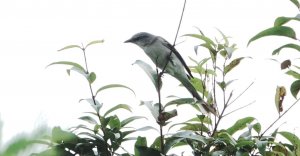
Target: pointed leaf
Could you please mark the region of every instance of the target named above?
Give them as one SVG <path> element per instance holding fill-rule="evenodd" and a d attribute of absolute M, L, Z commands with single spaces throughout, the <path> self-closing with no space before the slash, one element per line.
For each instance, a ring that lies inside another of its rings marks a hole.
<path fill-rule="evenodd" d="M 221 30 L 217 29 L 222 36 L 223 40 L 225 41 L 224 45 L 227 46 L 229 45 L 228 37 L 224 34 Z"/>
<path fill-rule="evenodd" d="M 279 17 L 275 20 L 274 25 L 275 26 L 281 26 L 287 23 L 292 20 L 299 21 L 300 21 L 300 15 L 299 14 L 295 17 Z"/>
<path fill-rule="evenodd" d="M 166 138 L 165 144 L 164 147 L 164 153 L 168 153 L 169 150 L 177 144 L 181 142 L 180 141 L 184 140 L 184 138 L 177 138 L 169 137 L 171 138 Z"/>
<path fill-rule="evenodd" d="M 151 101 L 141 101 L 141 104 L 139 105 L 145 105 L 150 111 L 152 115 L 155 119 L 157 121 L 158 121 L 159 111 L 159 104 L 157 103 L 153 105 L 153 102 Z"/>
<path fill-rule="evenodd" d="M 168 102 L 164 107 L 165 108 L 168 106 L 172 105 L 176 105 L 179 106 L 177 105 L 188 104 L 194 104 L 195 102 L 196 101 L 192 98 L 179 98 L 181 99 L 176 99 Z"/>
<path fill-rule="evenodd" d="M 93 118 L 89 116 L 83 116 L 78 118 L 89 123 L 94 124 L 98 124 L 97 121 Z"/>
<path fill-rule="evenodd" d="M 48 65 L 47 67 L 53 65 L 61 64 L 64 65 L 70 65 L 77 68 L 85 73 L 86 73 L 85 69 L 80 65 L 74 62 L 66 61 L 60 61 L 58 62 L 54 62 Z"/>
<path fill-rule="evenodd" d="M 92 41 L 85 46 L 85 49 L 91 45 L 103 43 L 105 41 L 103 40 L 94 40 L 96 41 Z"/>
<path fill-rule="evenodd" d="M 144 126 L 146 127 L 142 127 L 135 130 L 136 131 L 143 131 L 154 130 L 158 132 L 159 131 L 155 128 L 151 126 Z"/>
<path fill-rule="evenodd" d="M 296 39 L 296 34 L 294 30 L 292 28 L 284 26 L 279 26 L 275 27 L 272 27 L 262 31 L 253 37 L 249 40 L 248 45 L 248 47 L 250 43 L 254 41 L 263 37 L 272 36 L 282 36 L 294 39 Z"/>
<path fill-rule="evenodd" d="M 70 45 L 66 46 L 58 50 L 58 51 L 62 51 L 67 49 L 76 48 L 82 49 L 80 46 L 76 45 Z"/>
<path fill-rule="evenodd" d="M 103 86 L 97 90 L 95 95 L 96 97 L 98 93 L 106 89 L 117 88 L 124 88 L 130 90 L 135 96 L 135 92 L 130 88 L 124 85 L 118 84 L 111 84 Z"/>
<path fill-rule="evenodd" d="M 136 64 L 140 66 L 148 76 L 150 78 L 156 89 L 157 90 L 159 90 L 161 88 L 162 84 L 161 80 L 160 82 L 160 86 L 158 86 L 158 76 L 156 71 L 148 64 L 140 60 L 136 60 L 134 64 Z"/>
<path fill-rule="evenodd" d="M 218 132 L 218 137 L 221 138 L 225 139 L 226 140 L 233 146 L 235 146 L 237 143 L 233 137 L 234 136 L 232 136 L 226 132 L 220 132 L 219 134 Z"/>
<path fill-rule="evenodd" d="M 299 146 L 300 144 L 300 140 L 297 135 L 294 134 L 290 132 L 284 131 L 280 131 L 282 132 L 276 132 L 286 138 L 289 142 L 296 146 Z"/>
<path fill-rule="evenodd" d="M 115 106 L 108 110 L 104 115 L 104 117 L 108 115 L 110 113 L 116 110 L 120 109 L 124 109 L 130 111 L 128 112 L 132 112 L 131 109 L 131 107 L 129 105 L 125 104 L 119 104 Z"/>
<path fill-rule="evenodd" d="M 190 131 L 184 131 L 182 132 L 178 132 L 173 135 L 172 136 L 172 137 L 177 138 L 181 138 L 190 139 L 196 141 L 198 141 L 205 144 L 207 143 L 208 139 L 202 136 L 194 134 L 194 132 Z"/>
<path fill-rule="evenodd" d="M 80 99 L 79 102 L 83 101 L 84 100 L 88 102 L 89 104 L 90 102 L 90 104 L 99 115 L 99 112 L 103 105 L 103 103 L 101 103 L 97 100 L 95 99 L 89 98 L 87 99 Z"/>
<path fill-rule="evenodd" d="M 215 46 L 216 46 L 214 42 L 209 38 L 203 35 L 197 34 L 186 34 L 182 36 L 187 36 L 196 38 L 201 40 L 210 45 Z"/>
<path fill-rule="evenodd" d="M 257 123 L 253 125 L 253 128 L 259 135 L 261 131 L 261 124 L 259 123 Z"/>
<path fill-rule="evenodd" d="M 244 59 L 246 57 L 239 57 L 241 58 L 237 58 L 232 61 L 227 65 L 226 65 L 224 69 L 224 73 L 225 75 L 237 66 L 239 65 L 240 61 Z"/>
<path fill-rule="evenodd" d="M 143 119 L 141 118 L 148 119 L 146 117 L 140 116 L 133 116 L 131 117 L 130 117 L 126 119 L 125 118 L 122 122 L 121 120 L 121 127 L 123 127 L 132 122 L 133 121 L 137 120 L 138 119 Z"/>
<path fill-rule="evenodd" d="M 227 132 L 231 135 L 232 135 L 236 132 L 245 128 L 246 126 L 247 128 L 247 124 L 249 124 L 255 120 L 255 118 L 251 117 L 247 117 L 237 120 L 235 124 L 229 128 L 228 127 Z"/>
<path fill-rule="evenodd" d="M 293 70 L 290 70 L 286 72 L 286 74 L 292 76 L 297 79 L 300 79 L 300 74 L 297 72 Z"/>
<path fill-rule="evenodd" d="M 296 99 L 298 94 L 299 93 L 300 87 L 300 80 L 298 80 L 294 81 L 291 85 L 290 90 L 292 94 Z"/>
<path fill-rule="evenodd" d="M 266 155 L 266 149 L 268 142 L 269 141 L 263 141 L 256 139 L 256 144 L 258 149 L 260 153 L 260 154 L 265 155 Z"/>
<path fill-rule="evenodd" d="M 290 43 L 291 44 L 287 44 L 280 47 L 273 51 L 272 55 L 279 54 L 280 51 L 284 48 L 289 48 L 294 49 L 300 52 L 300 46 L 299 45 Z"/>
<path fill-rule="evenodd" d="M 300 5 L 298 0 L 290 0 L 299 10 L 300 6 Z"/>

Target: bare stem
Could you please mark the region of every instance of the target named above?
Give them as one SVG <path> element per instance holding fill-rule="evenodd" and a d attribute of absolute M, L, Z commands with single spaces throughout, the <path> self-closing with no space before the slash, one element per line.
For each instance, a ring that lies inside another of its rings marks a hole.
<path fill-rule="evenodd" d="M 280 115 L 279 116 L 274 122 L 270 124 L 270 125 L 260 136 L 260 138 L 263 137 L 264 134 L 272 127 L 273 127 L 273 125 L 279 121 L 286 113 L 290 111 L 291 108 L 297 104 L 300 100 L 300 98 L 298 98 L 284 113 Z"/>
<path fill-rule="evenodd" d="M 255 101 L 252 102 L 248 104 L 238 108 L 228 113 L 223 115 L 223 117 L 224 117 L 235 112 L 244 108 L 253 104 Z"/>
<path fill-rule="evenodd" d="M 89 74 L 87 61 L 86 54 L 84 46 L 82 49 L 84 56 L 85 65 L 86 69 L 86 74 L 88 75 Z M 91 94 L 94 105 L 96 105 L 95 94 L 94 96 L 93 90 L 91 84 L 92 83 L 89 83 L 89 87 Z"/>
<path fill-rule="evenodd" d="M 162 69 L 162 70 L 159 74 L 158 67 L 158 62 L 156 62 L 157 81 L 158 88 L 157 93 L 158 93 L 159 107 L 159 116 L 158 121 L 160 129 L 160 148 L 162 153 L 164 153 L 164 139 L 163 130 L 164 122 L 166 121 L 159 121 L 161 120 L 160 116 L 161 117 L 163 112 L 161 98 L 161 88 L 160 88 L 162 80 L 161 79 L 165 71 L 167 66 L 170 61 L 173 51 L 171 49 L 170 53 L 167 58 L 167 62 L 166 63 Z M 178 35 L 182 21 L 185 8 L 186 4 L 186 0 L 184 2 L 184 3 L 183 7 L 182 12 L 179 23 L 175 37 L 174 42 L 172 46 L 174 47 L 175 46 Z"/>
<path fill-rule="evenodd" d="M 254 80 L 243 92 L 238 95 L 235 99 L 231 101 L 228 105 L 231 105 L 233 103 L 243 95 L 254 83 Z"/>

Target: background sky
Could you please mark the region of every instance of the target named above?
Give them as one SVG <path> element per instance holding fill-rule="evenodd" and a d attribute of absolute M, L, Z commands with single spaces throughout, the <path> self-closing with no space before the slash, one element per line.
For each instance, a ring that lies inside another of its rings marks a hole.
<path fill-rule="evenodd" d="M 143 31 L 152 33 L 163 37 L 172 43 L 174 39 L 184 0 L 112 0 L 108 1 L 100 0 L 62 0 L 58 1 L 48 0 L 11 0 L 9 1 L 0 1 L 0 65 L 2 73 L 0 77 L 0 116 L 4 123 L 2 141 L 6 142 L 13 136 L 22 132 L 28 132 L 42 125 L 69 127 L 78 124 L 77 118 L 85 111 L 92 110 L 87 103 L 78 103 L 79 99 L 90 97 L 87 84 L 81 76 L 74 74 L 68 77 L 63 66 L 45 67 L 52 62 L 66 60 L 83 63 L 82 55 L 79 50 L 70 50 L 62 52 L 57 52 L 58 49 L 71 44 L 85 44 L 93 40 L 105 39 L 104 44 L 88 48 L 87 56 L 90 70 L 96 72 L 97 79 L 94 85 L 94 90 L 104 85 L 112 83 L 120 83 L 130 87 L 137 93 L 136 97 L 125 90 L 116 90 L 104 92 L 99 98 L 108 108 L 119 103 L 126 103 L 132 106 L 136 114 L 151 114 L 143 107 L 138 107 L 139 100 L 152 100 L 157 98 L 154 88 L 144 72 L 136 66 L 131 65 L 138 59 L 151 63 L 150 59 L 137 47 L 131 44 L 122 43 L 134 34 Z M 197 40 L 179 36 L 190 33 L 198 33 L 194 26 L 198 27 L 207 35 L 211 37 L 221 37 L 215 28 L 220 29 L 227 35 L 232 37 L 230 42 L 237 43 L 238 47 L 236 56 L 250 56 L 254 59 L 243 60 L 239 68 L 232 72 L 230 77 L 240 79 L 230 88 L 236 91 L 236 95 L 254 81 L 254 84 L 237 103 L 235 107 L 242 106 L 255 100 L 256 102 L 249 107 L 234 114 L 230 118 L 225 118 L 222 126 L 226 127 L 234 123 L 236 119 L 248 116 L 256 117 L 262 124 L 264 130 L 277 116 L 274 101 L 275 90 L 277 85 L 289 85 L 292 79 L 284 76 L 277 63 L 268 60 L 271 56 L 271 51 L 287 41 L 281 38 L 267 38 L 254 42 L 247 48 L 247 41 L 261 30 L 271 27 L 276 17 L 281 16 L 294 16 L 298 13 L 296 8 L 287 0 L 200 0 L 188 0 L 182 24 L 177 42 L 185 41 L 176 47 L 190 66 L 189 56 L 200 59 L 201 55 L 196 56 L 192 47 L 197 44 Z M 296 105 L 277 125 L 285 123 L 281 130 L 288 130 L 300 135 L 299 121 L 299 113 L 300 106 Z M 164 79 L 163 97 L 174 94 L 189 96 L 188 92 L 179 87 L 169 90 L 167 89 L 179 85 L 177 81 L 166 75 Z M 288 107 L 294 100 L 289 94 L 286 98 L 284 109 Z M 282 61 L 296 53 L 292 53 L 275 58 Z M 181 110 L 179 120 L 189 113 Z M 300 24 L 293 23 L 295 27 Z"/>

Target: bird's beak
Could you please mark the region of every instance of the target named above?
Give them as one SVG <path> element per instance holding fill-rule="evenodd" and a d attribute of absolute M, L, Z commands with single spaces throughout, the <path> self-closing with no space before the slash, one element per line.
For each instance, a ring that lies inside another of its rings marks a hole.
<path fill-rule="evenodd" d="M 131 37 L 130 39 L 129 39 L 123 42 L 126 43 L 131 43 L 132 41 Z"/>

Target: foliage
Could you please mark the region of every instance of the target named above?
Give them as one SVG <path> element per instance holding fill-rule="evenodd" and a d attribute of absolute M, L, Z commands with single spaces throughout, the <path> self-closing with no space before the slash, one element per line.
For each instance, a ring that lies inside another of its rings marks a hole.
<path fill-rule="evenodd" d="M 240 93 L 234 92 L 231 86 L 237 79 L 228 79 L 229 75 L 243 62 L 252 57 L 244 56 L 236 57 L 237 45 L 230 42 L 230 38 L 218 29 L 220 37 L 211 38 L 198 29 L 199 33 L 186 34 L 185 37 L 196 39 L 200 43 L 194 47 L 196 54 L 200 53 L 204 57 L 206 52 L 208 57 L 198 60 L 190 58 L 193 63 L 190 69 L 198 77 L 191 78 L 191 83 L 204 99 L 205 103 L 216 110 L 217 114 L 210 114 L 204 111 L 201 105 L 192 98 L 169 96 L 169 101 L 163 103 L 161 99 L 162 78 L 164 70 L 154 69 L 148 64 L 140 59 L 134 63 L 142 68 L 153 83 L 158 95 L 158 102 L 142 101 L 140 105 L 145 106 L 151 113 L 160 129 L 157 136 L 153 135 L 154 142 L 149 143 L 150 138 L 142 136 L 130 137 L 134 132 L 152 129 L 154 127 L 128 127 L 133 121 L 147 118 L 142 116 L 133 116 L 123 119 L 113 112 L 117 110 L 132 111 L 130 106 L 126 104 L 116 104 L 103 113 L 102 107 L 107 107 L 99 100 L 98 94 L 107 89 L 122 88 L 136 94 L 131 88 L 121 84 L 110 84 L 102 86 L 94 93 L 93 88 L 94 83 L 97 79 L 96 73 L 89 71 L 86 56 L 86 49 L 90 46 L 103 43 L 103 40 L 92 41 L 85 46 L 71 45 L 62 48 L 57 51 L 62 51 L 74 49 L 81 49 L 85 65 L 70 61 L 60 61 L 51 63 L 47 66 L 60 65 L 70 66 L 66 73 L 77 72 L 86 80 L 92 96 L 78 101 L 90 104 L 92 111 L 84 113 L 79 119 L 87 122 L 66 130 L 56 127 L 52 128 L 51 134 L 47 137 L 36 139 L 36 143 L 46 145 L 48 149 L 32 155 L 39 156 L 53 155 L 68 156 L 79 155 L 128 156 L 132 155 L 139 156 L 153 156 L 170 155 L 170 150 L 182 146 L 190 148 L 195 156 L 210 155 L 214 156 L 221 155 L 253 155 L 262 155 L 271 156 L 284 155 L 293 156 L 300 155 L 300 141 L 299 137 L 290 132 L 277 129 L 269 135 L 266 135 L 270 128 L 297 103 L 299 98 L 287 109 L 283 112 L 283 100 L 288 93 L 284 86 L 277 86 L 275 93 L 275 106 L 280 116 L 267 128 L 263 130 L 261 125 L 254 116 L 242 116 L 231 125 L 220 128 L 220 124 L 225 117 L 252 104 L 252 102 L 236 107 L 236 102 L 254 83 L 250 82 L 248 87 Z M 291 43 L 285 44 L 274 50 L 272 54 L 277 55 L 286 48 L 300 51 L 299 41 L 296 37 L 296 31 L 286 24 L 291 21 L 300 22 L 299 14 L 295 17 L 278 17 L 275 21 L 273 27 L 263 30 L 249 40 L 248 45 L 261 38 L 269 36 L 279 36 L 291 39 Z M 290 86 L 290 92 L 296 99 L 300 89 L 300 67 L 289 58 L 281 63 L 281 70 L 287 70 L 286 74 L 296 79 Z M 178 109 L 185 106 L 191 106 L 197 113 L 190 119 L 184 122 L 176 123 L 172 119 L 177 116 Z M 20 140 L 0 153 L 8 155 L 12 148 L 18 151 L 30 143 L 25 138 Z M 134 147 L 129 147 L 135 152 L 130 154 L 129 149 L 122 146 L 124 142 L 131 140 L 135 141 Z M 300 6 L 297 0 L 290 0 L 299 10 Z M 164 131 L 168 127 L 168 134 Z M 284 143 L 280 138 L 286 139 Z"/>

